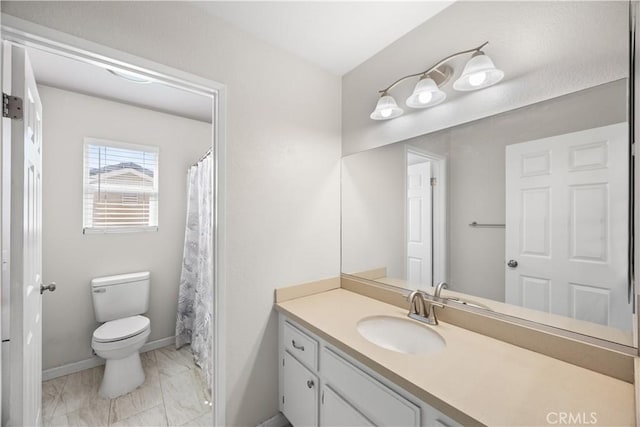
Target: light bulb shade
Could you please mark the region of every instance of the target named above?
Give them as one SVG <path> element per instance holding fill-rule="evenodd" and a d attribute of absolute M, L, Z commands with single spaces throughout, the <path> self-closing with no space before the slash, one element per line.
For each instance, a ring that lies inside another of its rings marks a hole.
<path fill-rule="evenodd" d="M 403 110 L 397 104 L 395 100 L 392 96 L 384 94 L 384 95 L 380 97 L 376 105 L 375 110 L 371 113 L 370 118 L 374 120 L 386 120 L 394 118 L 399 116 L 403 114 Z"/>
<path fill-rule="evenodd" d="M 412 108 L 425 108 L 437 105 L 445 100 L 446 94 L 440 90 L 434 80 L 428 77 L 419 80 L 414 89 L 412 95 L 407 98 L 406 105 Z"/>
<path fill-rule="evenodd" d="M 469 91 L 481 89 L 495 84 L 502 80 L 504 76 L 504 72 L 496 68 L 493 62 L 488 56 L 481 52 L 477 52 L 466 64 L 460 77 L 453 84 L 453 89 L 460 91 Z"/>

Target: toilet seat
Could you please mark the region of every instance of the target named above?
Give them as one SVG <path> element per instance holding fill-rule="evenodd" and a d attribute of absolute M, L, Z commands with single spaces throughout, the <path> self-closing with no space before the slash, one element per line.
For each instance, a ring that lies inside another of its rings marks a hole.
<path fill-rule="evenodd" d="M 138 315 L 124 318 L 106 322 L 95 330 L 93 334 L 93 341 L 97 343 L 106 343 L 115 342 L 128 339 L 144 333 L 146 331 L 150 329 L 150 320 L 144 316 Z"/>

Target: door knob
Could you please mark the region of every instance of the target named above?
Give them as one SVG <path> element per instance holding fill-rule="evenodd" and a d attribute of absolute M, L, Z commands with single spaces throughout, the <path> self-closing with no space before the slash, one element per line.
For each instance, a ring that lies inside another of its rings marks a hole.
<path fill-rule="evenodd" d="M 519 265 L 518 264 L 517 260 L 514 260 L 512 259 L 507 262 L 507 266 L 511 268 L 515 268 Z"/>
<path fill-rule="evenodd" d="M 42 283 L 40 286 L 40 294 L 43 294 L 45 290 L 48 290 L 52 292 L 55 291 L 56 287 L 56 283 L 55 282 L 51 282 L 49 285 L 45 286 Z"/>
<path fill-rule="evenodd" d="M 308 380 L 307 383 L 307 387 L 309 388 L 313 388 L 314 384 L 314 381 L 312 380 Z"/>

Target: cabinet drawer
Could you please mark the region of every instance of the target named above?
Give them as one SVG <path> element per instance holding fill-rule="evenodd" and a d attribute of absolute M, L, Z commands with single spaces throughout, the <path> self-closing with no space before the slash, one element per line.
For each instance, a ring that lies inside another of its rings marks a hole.
<path fill-rule="evenodd" d="M 418 427 L 420 423 L 420 408 L 350 363 L 334 352 L 327 348 L 323 348 L 321 366 L 323 375 L 329 384 L 364 415 L 377 426 L 413 426 Z"/>
<path fill-rule="evenodd" d="M 317 370 L 317 351 L 318 345 L 317 341 L 307 335 L 287 321 L 284 322 L 284 332 L 283 336 L 285 348 L 288 351 L 299 360 L 308 367 L 313 370 Z"/>

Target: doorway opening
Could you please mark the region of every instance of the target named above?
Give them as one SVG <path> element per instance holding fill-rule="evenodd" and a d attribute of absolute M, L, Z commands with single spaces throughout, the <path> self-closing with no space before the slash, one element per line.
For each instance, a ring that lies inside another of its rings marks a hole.
<path fill-rule="evenodd" d="M 406 202 L 405 206 L 406 218 L 406 276 L 410 288 L 419 289 L 425 286 L 433 286 L 442 281 L 446 281 L 447 274 L 446 261 L 446 157 L 435 153 L 425 151 L 415 147 L 406 147 Z"/>
<path fill-rule="evenodd" d="M 206 147 L 191 148 L 194 154 L 188 165 L 201 162 L 204 152 L 210 151 L 213 171 L 210 175 L 213 206 L 208 211 L 210 227 L 215 230 L 211 244 L 213 254 L 210 275 L 213 284 L 211 323 L 213 339 L 210 350 L 212 368 L 211 398 L 199 403 L 211 406 L 216 425 L 224 425 L 224 328 L 222 322 L 224 311 L 223 265 L 224 217 L 224 85 L 137 57 L 18 20 L 3 17 L 3 92 L 22 99 L 27 106 L 37 99 L 38 84 L 42 86 L 49 99 L 99 99 L 101 104 L 123 104 L 128 108 L 148 111 L 148 115 L 161 114 L 179 117 L 175 122 L 196 121 L 208 123 Z M 42 130 L 41 158 L 47 156 L 47 105 L 46 101 L 41 112 L 25 108 L 25 117 L 21 122 L 3 118 L 2 129 L 2 221 L 3 263 L 10 267 L 2 275 L 2 371 L 2 422 L 17 425 L 40 425 L 43 420 L 40 387 L 42 376 L 42 349 L 25 345 L 41 339 L 35 331 L 47 320 L 43 315 L 39 292 L 33 292 L 40 284 L 55 280 L 42 269 L 42 251 L 35 246 L 20 246 L 20 242 L 35 241 L 42 238 L 41 225 L 34 223 L 35 234 L 16 239 L 16 217 L 11 215 L 19 194 L 3 191 L 11 188 L 11 175 L 24 165 L 11 155 L 21 128 L 26 139 Z M 102 205 L 122 193 L 117 207 L 111 210 L 110 219 L 144 210 L 151 198 L 160 196 L 159 221 L 146 228 L 160 229 L 174 219 L 162 213 L 162 198 L 181 192 L 182 188 L 171 189 L 171 179 L 162 180 L 163 171 L 173 167 L 168 160 L 176 159 L 167 149 L 159 148 L 159 171 L 127 160 L 87 170 L 91 179 L 100 174 L 121 186 L 130 182 L 123 178 L 132 177 L 147 181 L 157 173 L 160 177 L 160 191 L 151 195 L 133 191 L 129 188 L 110 192 Z M 41 174 L 46 204 L 47 174 L 79 173 L 80 183 L 64 190 L 72 193 L 79 188 L 81 201 L 83 197 L 82 167 L 75 169 L 75 159 L 82 165 L 82 155 L 72 150 L 64 155 L 56 147 L 57 167 L 45 167 Z M 45 370 L 48 379 L 86 370 L 96 364 L 96 358 L 92 357 Z M 61 213 L 42 211 L 40 200 L 36 197 L 28 219 L 37 221 L 48 215 L 76 217 L 78 213 L 64 203 L 59 204 Z M 26 91 L 20 83 L 30 71 L 15 73 L 16 68 L 9 65 L 19 63 L 27 70 L 42 60 L 49 61 L 43 72 L 35 71 L 35 86 Z M 23 253 L 36 272 L 29 281 L 14 280 L 14 273 L 18 268 L 18 251 Z M 111 234 L 106 228 L 110 220 L 92 223 L 103 227 L 103 234 L 85 232 L 84 223 L 80 231 L 86 240 L 109 235 L 111 240 L 126 240 L 126 234 Z M 71 127 L 84 122 L 82 109 L 70 113 L 65 125 Z M 78 315 L 94 308 L 89 304 L 76 304 L 74 311 Z M 156 341 L 151 351 L 176 339 L 170 336 Z M 32 331 L 20 319 L 27 315 L 37 324 Z M 135 217 L 137 222 L 159 217 L 143 213 Z M 81 272 L 84 263 L 71 263 L 66 268 Z M 68 283 L 58 282 L 58 295 L 63 294 Z M 112 128 L 124 127 L 123 122 L 111 121 Z M 134 230 L 140 235 L 155 233 L 149 230 Z M 182 239 L 177 238 L 178 252 L 182 254 Z M 22 363 L 29 360 L 34 361 L 26 371 Z M 187 147 L 181 147 L 177 152 L 186 156 Z M 107 77 L 112 79 L 114 86 L 106 85 Z M 42 193 L 37 186 L 29 194 Z M 66 81 L 52 81 L 57 77 L 66 77 Z M 151 286 L 151 306 L 155 302 Z M 118 219 L 118 228 L 122 229 L 123 221 Z M 26 294 L 36 302 L 29 304 Z M 143 92 L 154 85 L 156 90 Z M 74 337 L 71 344 L 82 341 Z M 182 173 L 187 180 L 187 167 Z M 85 294 L 90 295 L 89 282 Z M 11 304 L 5 306 L 10 294 Z M 163 150 L 167 155 L 163 164 Z M 151 136 L 155 129 L 148 129 Z M 85 137 L 101 137 L 94 134 Z"/>

